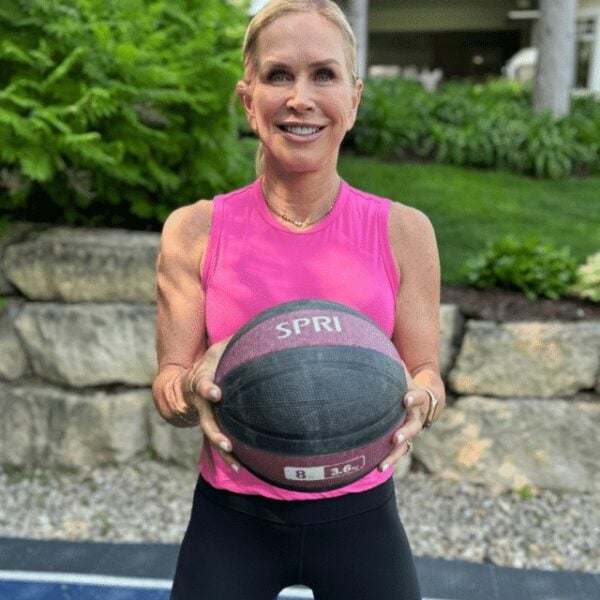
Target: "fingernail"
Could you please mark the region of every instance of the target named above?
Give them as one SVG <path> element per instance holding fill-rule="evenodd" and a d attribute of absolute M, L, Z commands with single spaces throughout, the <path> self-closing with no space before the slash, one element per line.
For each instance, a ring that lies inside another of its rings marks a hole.
<path fill-rule="evenodd" d="M 219 447 L 223 450 L 227 452 L 231 451 L 230 450 L 230 446 L 229 443 L 223 440 L 219 443 Z"/>
<path fill-rule="evenodd" d="M 388 470 L 390 465 L 386 463 L 381 466 L 381 472 L 384 472 Z"/>
<path fill-rule="evenodd" d="M 396 437 L 396 444 L 400 445 L 401 444 L 405 441 L 405 437 L 403 434 L 399 433 Z"/>
<path fill-rule="evenodd" d="M 216 388 L 214 387 L 210 389 L 209 394 L 210 398 L 214 400 L 218 400 L 219 398 L 219 390 Z"/>
<path fill-rule="evenodd" d="M 239 473 L 240 469 L 239 465 L 238 465 L 234 463 L 232 465 L 231 463 L 231 468 L 237 473 Z"/>
<path fill-rule="evenodd" d="M 415 401 L 414 396 L 410 395 L 406 397 L 406 403 L 407 407 L 411 407 L 414 402 Z"/>

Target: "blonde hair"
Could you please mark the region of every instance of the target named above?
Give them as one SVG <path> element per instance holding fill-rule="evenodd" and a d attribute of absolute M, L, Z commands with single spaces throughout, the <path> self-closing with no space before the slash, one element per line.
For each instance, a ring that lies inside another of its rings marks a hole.
<path fill-rule="evenodd" d="M 258 66 L 257 48 L 259 35 L 262 30 L 278 18 L 286 14 L 308 12 L 315 12 L 334 24 L 341 32 L 346 43 L 345 52 L 351 77 L 353 81 L 357 80 L 356 38 L 350 25 L 344 13 L 336 3 L 330 0 L 270 0 L 252 19 L 247 28 L 243 45 L 243 56 L 246 75 Z"/>
<path fill-rule="evenodd" d="M 342 34 L 345 44 L 345 53 L 352 82 L 356 82 L 358 78 L 357 67 L 356 39 L 352 29 L 344 13 L 336 3 L 330 0 L 270 0 L 252 19 L 247 28 L 243 45 L 244 79 L 248 83 L 251 76 L 258 68 L 258 43 L 259 35 L 262 30 L 281 16 L 288 14 L 307 12 L 315 12 L 322 16 L 336 26 Z M 263 172 L 263 148 L 261 142 L 256 155 L 255 165 L 257 176 Z"/>

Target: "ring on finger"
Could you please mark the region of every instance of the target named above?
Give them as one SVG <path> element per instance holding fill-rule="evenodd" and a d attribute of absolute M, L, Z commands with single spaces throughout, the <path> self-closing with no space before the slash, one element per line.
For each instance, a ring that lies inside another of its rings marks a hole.
<path fill-rule="evenodd" d="M 413 444 L 411 440 L 407 440 L 406 445 L 407 443 L 407 447 L 406 454 L 407 454 L 411 452 L 413 448 Z"/>

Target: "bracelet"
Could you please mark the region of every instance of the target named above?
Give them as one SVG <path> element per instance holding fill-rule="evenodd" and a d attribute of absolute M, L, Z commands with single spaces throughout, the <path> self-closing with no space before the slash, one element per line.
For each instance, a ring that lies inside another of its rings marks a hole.
<path fill-rule="evenodd" d="M 434 420 L 437 407 L 438 403 L 438 400 L 432 391 L 432 390 L 426 387 L 421 388 L 426 391 L 429 396 L 430 400 L 429 408 L 426 415 L 425 419 L 423 423 L 423 429 L 430 428 Z"/>

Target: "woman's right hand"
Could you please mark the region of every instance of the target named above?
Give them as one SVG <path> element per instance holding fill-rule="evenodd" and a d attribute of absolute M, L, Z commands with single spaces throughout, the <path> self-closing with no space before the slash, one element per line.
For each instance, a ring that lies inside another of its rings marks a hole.
<path fill-rule="evenodd" d="M 186 402 L 197 409 L 199 416 L 199 425 L 205 437 L 220 455 L 235 471 L 239 471 L 239 465 L 231 455 L 232 443 L 219 429 L 214 412 L 214 404 L 220 401 L 222 397 L 222 391 L 214 382 L 217 366 L 230 338 L 228 338 L 211 346 L 204 354 L 189 370 L 183 378 L 183 391 Z"/>

